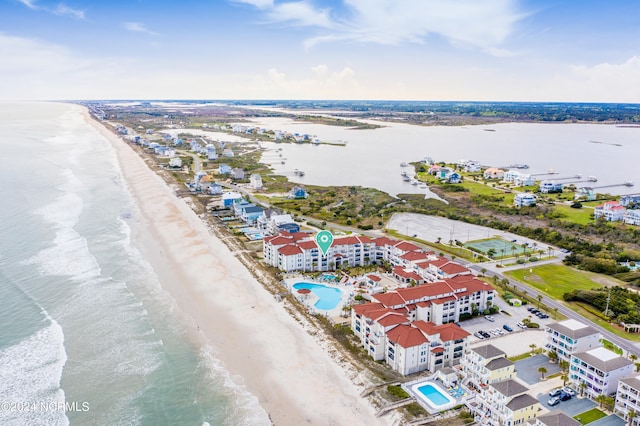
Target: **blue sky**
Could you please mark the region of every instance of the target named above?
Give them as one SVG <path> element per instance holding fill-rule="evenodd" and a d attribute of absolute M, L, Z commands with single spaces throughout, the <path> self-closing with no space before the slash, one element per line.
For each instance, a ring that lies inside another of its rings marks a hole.
<path fill-rule="evenodd" d="M 640 102 L 640 1 L 547 0 L 213 0 L 206 1 L 122 0 L 99 1 L 0 0 L 0 99 L 349 99 Z"/>

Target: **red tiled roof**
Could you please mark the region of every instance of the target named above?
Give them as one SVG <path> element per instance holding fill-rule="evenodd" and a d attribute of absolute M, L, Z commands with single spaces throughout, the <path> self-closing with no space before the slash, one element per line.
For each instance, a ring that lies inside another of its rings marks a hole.
<path fill-rule="evenodd" d="M 373 310 L 384 308 L 384 305 L 381 303 L 363 303 L 365 304 L 355 305 L 352 309 L 359 315 L 365 315 L 366 317 L 366 312 Z"/>
<path fill-rule="evenodd" d="M 412 325 L 421 330 L 427 335 L 434 335 L 439 334 L 442 341 L 450 341 L 464 338 L 470 335 L 467 331 L 452 323 L 437 325 L 431 322 L 428 322 L 421 320 L 415 321 Z"/>
<path fill-rule="evenodd" d="M 393 246 L 398 243 L 398 240 L 394 240 L 386 237 L 379 237 L 372 240 L 378 247 L 382 247 L 386 245 Z"/>
<path fill-rule="evenodd" d="M 377 322 L 384 327 L 388 327 L 393 325 L 397 325 L 401 324 L 408 323 L 408 320 L 405 315 L 399 314 L 394 312 L 384 316 L 385 317 L 380 318 L 375 322 Z"/>
<path fill-rule="evenodd" d="M 404 300 L 401 298 L 397 292 L 389 292 L 387 293 L 379 293 L 372 295 L 372 298 L 378 301 L 386 306 L 392 306 L 404 304 Z"/>
<path fill-rule="evenodd" d="M 439 268 L 445 265 L 451 261 L 445 258 L 439 258 L 437 259 L 429 262 L 433 265 Z"/>
<path fill-rule="evenodd" d="M 287 245 L 278 249 L 278 252 L 286 256 L 294 255 L 303 253 L 301 249 L 295 245 Z"/>
<path fill-rule="evenodd" d="M 393 273 L 397 275 L 406 279 L 414 280 L 417 282 L 423 281 L 424 279 L 413 271 L 407 271 L 403 268 L 400 266 L 395 266 L 393 269 Z"/>
<path fill-rule="evenodd" d="M 378 276 L 371 274 L 366 276 L 373 281 L 377 282 L 381 281 L 382 278 Z"/>
<path fill-rule="evenodd" d="M 432 354 L 433 353 L 437 353 L 444 352 L 444 348 L 442 347 L 438 347 L 431 349 Z"/>
<path fill-rule="evenodd" d="M 354 236 L 346 236 L 348 237 L 343 237 L 337 238 L 333 240 L 333 244 L 334 246 L 343 245 L 355 245 L 360 244 L 360 241 Z"/>
<path fill-rule="evenodd" d="M 276 237 L 270 240 L 269 243 L 274 246 L 279 246 L 283 245 L 290 244 L 292 243 L 292 239 L 281 236 L 276 236 Z"/>
<path fill-rule="evenodd" d="M 425 337 L 419 329 L 406 325 L 399 325 L 391 330 L 387 332 L 387 338 L 392 341 L 404 348 L 408 348 L 418 346 L 428 342 L 427 338 Z"/>
<path fill-rule="evenodd" d="M 424 259 L 428 259 L 428 254 L 423 252 L 408 252 L 401 256 L 400 257 L 400 258 L 405 260 L 412 261 Z"/>
<path fill-rule="evenodd" d="M 309 238 L 310 238 L 310 234 L 303 232 L 296 232 L 291 234 L 294 240 L 296 241 L 305 240 Z"/>
<path fill-rule="evenodd" d="M 305 250 L 310 250 L 314 249 L 318 247 L 315 241 L 301 241 L 296 244 L 302 249 Z"/>
<path fill-rule="evenodd" d="M 429 307 L 433 304 L 429 301 L 425 301 L 427 302 L 420 302 L 416 304 L 417 306 L 422 308 L 427 307 Z"/>
<path fill-rule="evenodd" d="M 432 300 L 432 303 L 438 304 L 442 304 L 451 301 L 456 300 L 456 297 L 454 296 L 447 296 L 447 297 L 435 299 Z"/>
<path fill-rule="evenodd" d="M 395 248 L 397 248 L 406 252 L 410 251 L 414 251 L 421 250 L 418 246 L 412 243 L 406 241 L 402 241 L 395 245 Z"/>
<path fill-rule="evenodd" d="M 466 272 L 470 272 L 471 271 L 467 268 L 459 264 L 454 262 L 450 262 L 441 267 L 441 269 L 444 273 L 449 274 L 458 274 Z"/>

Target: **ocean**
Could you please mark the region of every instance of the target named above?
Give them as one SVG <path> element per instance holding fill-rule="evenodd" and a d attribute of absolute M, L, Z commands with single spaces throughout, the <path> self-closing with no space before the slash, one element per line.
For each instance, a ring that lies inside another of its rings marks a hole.
<path fill-rule="evenodd" d="M 245 389 L 240 378 L 232 376 L 216 358 L 216 349 L 195 340 L 190 332 L 194 325 L 178 311 L 172 298 L 162 289 L 151 265 L 141 254 L 131 237 L 137 221 L 136 206 L 123 180 L 115 154 L 108 141 L 85 121 L 80 106 L 56 103 L 0 103 L 0 141 L 2 164 L 0 171 L 0 227 L 2 238 L 0 253 L 0 425 L 103 425 L 108 424 L 253 425 L 270 423 L 258 400 Z"/>

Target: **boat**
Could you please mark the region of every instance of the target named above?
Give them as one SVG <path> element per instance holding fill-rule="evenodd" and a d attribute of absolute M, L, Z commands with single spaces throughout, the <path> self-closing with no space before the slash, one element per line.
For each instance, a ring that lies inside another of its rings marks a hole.
<path fill-rule="evenodd" d="M 408 164 L 406 162 L 402 162 L 401 164 L 400 162 L 400 166 L 403 167 L 407 167 Z"/>
<path fill-rule="evenodd" d="M 403 176 L 403 180 L 407 182 L 408 182 L 412 179 L 408 176 Z"/>
<path fill-rule="evenodd" d="M 401 174 L 401 176 L 404 176 L 402 177 L 407 176 L 408 176 L 407 172 L 405 171 L 404 170 Z"/>
<path fill-rule="evenodd" d="M 410 183 L 413 185 L 418 185 L 418 181 L 415 180 Z"/>
<path fill-rule="evenodd" d="M 635 183 L 632 181 L 626 181 L 624 184 L 625 186 L 630 187 L 634 186 Z"/>
<path fill-rule="evenodd" d="M 599 179 L 595 176 L 588 176 L 588 181 L 593 182 L 597 182 L 598 180 Z"/>

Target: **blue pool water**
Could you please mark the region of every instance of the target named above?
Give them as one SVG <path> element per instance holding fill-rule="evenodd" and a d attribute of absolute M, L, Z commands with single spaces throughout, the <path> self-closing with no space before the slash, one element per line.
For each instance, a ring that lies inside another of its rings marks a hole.
<path fill-rule="evenodd" d="M 322 277 L 326 280 L 334 281 L 336 280 L 336 276 L 332 274 L 323 274 Z"/>
<path fill-rule="evenodd" d="M 319 284 L 307 283 L 303 282 L 294 284 L 293 288 L 297 290 L 300 289 L 310 289 L 319 299 L 314 306 L 316 309 L 323 310 L 330 310 L 335 308 L 341 300 L 342 296 L 342 291 L 336 288 L 329 287 Z"/>
<path fill-rule="evenodd" d="M 436 407 L 444 405 L 450 402 L 448 398 L 444 395 L 435 387 L 431 384 L 425 384 L 427 385 L 420 386 L 417 390 L 429 400 Z"/>

